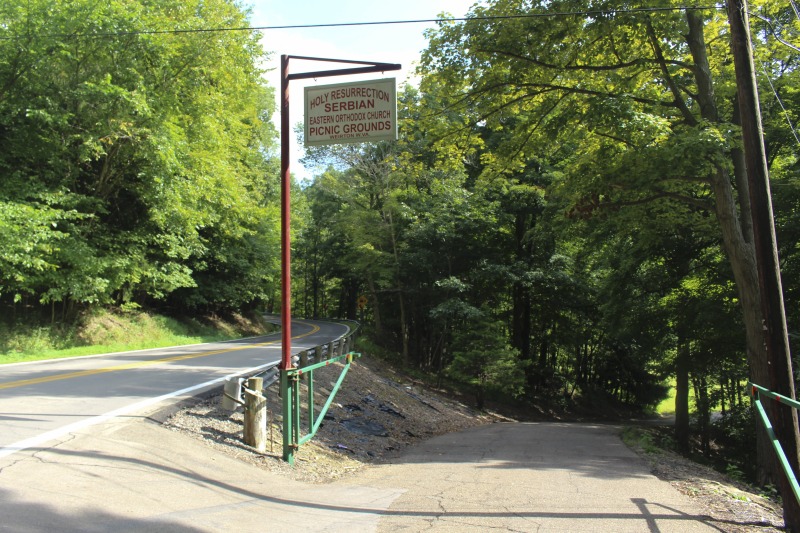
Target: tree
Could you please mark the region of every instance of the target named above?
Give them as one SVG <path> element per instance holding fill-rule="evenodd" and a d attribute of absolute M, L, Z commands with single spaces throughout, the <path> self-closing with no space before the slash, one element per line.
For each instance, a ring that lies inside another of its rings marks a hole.
<path fill-rule="evenodd" d="M 644 204 L 652 205 L 652 216 L 667 216 L 679 204 L 716 215 L 721 242 L 729 260 L 744 319 L 751 379 L 768 383 L 768 363 L 762 344 L 759 292 L 738 121 L 733 99 L 735 89 L 724 15 L 714 10 L 688 9 L 658 12 L 625 9 L 627 5 L 613 1 L 595 2 L 587 12 L 584 2 L 567 1 L 525 3 L 514 0 L 500 0 L 487 7 L 474 7 L 468 20 L 460 24 L 444 24 L 430 35 L 430 44 L 422 60 L 423 90 L 432 85 L 450 95 L 448 109 L 462 112 L 470 123 L 496 129 L 514 128 L 508 144 L 495 154 L 492 172 L 504 173 L 520 167 L 533 152 L 562 169 L 561 192 L 571 203 L 573 216 L 589 216 Z M 539 15 L 511 19 L 495 18 L 514 15 Z"/>
<path fill-rule="evenodd" d="M 448 373 L 472 386 L 475 396 L 477 409 L 484 409 L 487 390 L 496 390 L 511 395 L 518 395 L 523 391 L 524 377 L 524 368 L 519 359 L 519 353 L 508 345 L 500 323 L 485 319 L 476 321 L 462 330 L 456 337 L 454 344 L 454 359 L 448 367 Z"/>
<path fill-rule="evenodd" d="M 181 32 L 185 30 L 245 25 L 247 15 L 231 0 L 145 3 L 34 0 L 5 2 L 0 8 L 0 164 L 4 176 L 0 190 L 4 211 L 0 265 L 0 301 L 27 299 L 42 303 L 61 302 L 65 309 L 78 305 L 154 303 L 169 298 L 178 307 L 236 307 L 260 300 L 273 277 L 276 211 L 268 206 L 275 192 L 268 175 L 277 171 L 273 162 L 275 130 L 269 121 L 274 104 L 257 65 L 264 54 L 254 34 L 247 32 Z M 33 251 L 29 260 L 19 260 L 19 248 Z"/>
<path fill-rule="evenodd" d="M 769 173 L 763 136 L 758 91 L 755 78 L 746 2 L 742 0 L 728 0 L 727 4 L 737 84 L 737 93 L 744 151 L 753 235 L 753 244 L 760 291 L 759 295 L 762 318 L 762 340 L 768 372 L 770 389 L 789 398 L 795 398 L 795 387 L 784 304 L 769 182 Z M 795 473 L 800 465 L 800 433 L 796 409 L 782 409 L 772 406 L 772 423 L 791 468 Z M 800 531 L 800 505 L 787 475 L 780 475 L 779 480 L 784 501 L 784 515 L 787 528 Z"/>

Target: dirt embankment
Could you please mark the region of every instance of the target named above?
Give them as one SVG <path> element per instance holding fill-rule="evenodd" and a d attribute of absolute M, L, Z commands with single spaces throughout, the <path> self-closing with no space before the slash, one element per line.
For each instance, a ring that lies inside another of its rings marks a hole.
<path fill-rule="evenodd" d="M 400 374 L 384 363 L 364 356 L 353 363 L 315 438 L 301 447 L 295 456 L 295 468 L 290 468 L 282 460 L 281 406 L 277 383 L 266 389 L 268 412 L 268 444 L 266 453 L 260 454 L 242 442 L 242 408 L 232 412 L 222 409 L 222 395 L 215 395 L 175 414 L 166 421 L 167 427 L 188 433 L 207 442 L 210 446 L 272 471 L 281 472 L 295 479 L 313 482 L 327 482 L 395 455 L 422 440 L 482 424 L 505 419 L 498 414 L 481 413 L 463 404 L 443 396 Z M 323 405 L 343 368 L 340 363 L 315 371 L 314 383 L 317 409 Z M 305 414 L 307 394 L 304 383 L 300 388 Z M 307 422 L 303 415 L 303 430 L 307 431 Z"/>

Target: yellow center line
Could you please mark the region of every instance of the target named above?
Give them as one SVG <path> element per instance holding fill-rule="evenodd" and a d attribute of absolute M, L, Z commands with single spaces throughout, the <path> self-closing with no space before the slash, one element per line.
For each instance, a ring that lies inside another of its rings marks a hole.
<path fill-rule="evenodd" d="M 257 343 L 220 350 L 187 354 L 152 360 L 142 361 L 102 368 L 54 375 L 11 382 L 0 384 L 0 390 L 75 378 L 138 368 L 179 361 L 204 357 L 237 351 L 280 343 L 280 339 L 261 343 Z M 320 327 L 316 325 L 298 321 L 298 323 L 311 326 L 311 331 L 292 337 L 293 340 L 303 338 L 319 331 Z"/>

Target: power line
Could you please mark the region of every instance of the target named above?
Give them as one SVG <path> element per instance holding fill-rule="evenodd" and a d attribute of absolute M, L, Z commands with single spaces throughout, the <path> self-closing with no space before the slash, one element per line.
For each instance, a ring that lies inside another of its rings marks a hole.
<path fill-rule="evenodd" d="M 800 138 L 792 122 L 791 117 L 788 111 L 784 105 L 776 89 L 766 68 L 762 63 L 761 65 L 766 79 L 769 85 L 772 90 L 774 95 L 784 114 L 787 122 L 791 131 L 799 146 L 800 144 Z"/>
<path fill-rule="evenodd" d="M 792 48 L 796 51 L 800 52 L 800 47 L 788 42 L 781 37 L 775 29 L 770 19 L 764 17 L 757 14 L 753 14 L 753 16 L 763 21 L 769 29 L 771 34 L 781 43 L 788 47 Z"/>
<path fill-rule="evenodd" d="M 800 19 L 800 9 L 794 0 L 790 0 L 790 3 L 795 13 L 795 14 L 799 21 Z"/>
<path fill-rule="evenodd" d="M 667 12 L 676 12 L 686 10 L 724 10 L 724 6 L 714 5 L 712 6 L 688 6 L 596 10 L 546 13 L 534 13 L 514 15 L 442 18 L 382 21 L 312 24 L 306 24 L 263 26 L 233 27 L 178 29 L 168 30 L 147 30 L 95 33 L 49 34 L 43 37 L 109 37 L 143 35 L 176 34 L 251 31 L 267 31 L 297 29 L 312 29 L 388 25 L 419 24 L 473 21 L 483 21 L 582 16 L 592 17 L 642 13 Z M 0 37 L 0 40 L 10 40 L 14 37 Z"/>

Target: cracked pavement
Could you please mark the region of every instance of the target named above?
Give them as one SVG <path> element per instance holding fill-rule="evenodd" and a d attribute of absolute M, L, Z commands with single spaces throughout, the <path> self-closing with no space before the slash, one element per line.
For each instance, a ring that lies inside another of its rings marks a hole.
<path fill-rule="evenodd" d="M 152 531 L 389 532 L 400 531 L 471 532 L 495 531 L 518 532 L 665 532 L 724 531 L 724 527 L 699 514 L 690 499 L 650 474 L 648 466 L 622 443 L 614 426 L 554 423 L 505 423 L 491 424 L 431 439 L 388 464 L 369 467 L 349 477 L 329 484 L 310 484 L 292 480 L 219 453 L 196 440 L 145 419 L 125 419 L 87 428 L 52 447 L 26 450 L 0 460 L 0 531 Z"/>

